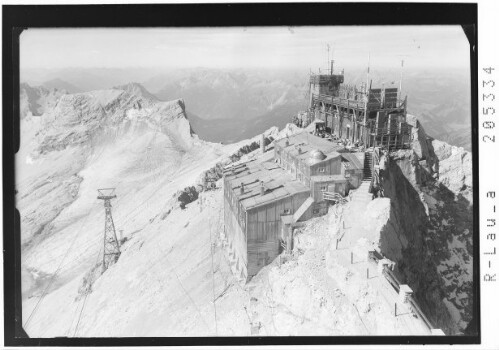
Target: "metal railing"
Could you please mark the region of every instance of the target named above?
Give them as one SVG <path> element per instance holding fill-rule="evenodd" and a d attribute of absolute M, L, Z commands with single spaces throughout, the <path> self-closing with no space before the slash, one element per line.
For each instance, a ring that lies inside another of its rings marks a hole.
<path fill-rule="evenodd" d="M 435 328 L 432 323 L 424 313 L 421 309 L 414 297 L 410 296 L 408 300 L 412 310 L 419 318 L 423 320 L 423 321 L 430 331 Z M 383 271 L 383 275 L 392 286 L 398 294 L 400 291 L 400 284 L 401 284 L 391 270 L 386 267 L 384 267 Z"/>
<path fill-rule="evenodd" d="M 405 108 L 406 100 L 398 99 L 391 101 L 382 103 L 382 101 L 375 99 L 377 98 L 369 99 L 367 102 L 365 96 L 360 100 L 346 98 L 323 94 L 313 94 L 312 99 L 314 102 L 317 101 L 340 105 L 340 106 L 361 109 L 365 109 L 367 103 L 367 108 L 378 109 L 401 109 Z"/>

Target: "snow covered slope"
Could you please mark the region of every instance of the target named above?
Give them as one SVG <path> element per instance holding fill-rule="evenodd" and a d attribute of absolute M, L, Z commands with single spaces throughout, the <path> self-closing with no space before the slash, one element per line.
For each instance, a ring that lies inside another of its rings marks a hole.
<path fill-rule="evenodd" d="M 103 203 L 97 200 L 97 188 L 115 187 L 118 198 L 113 201 L 113 215 L 118 234 L 124 242 L 122 255 L 119 262 L 98 279 L 92 290 L 101 290 L 103 297 L 113 299 L 114 293 L 122 294 L 108 306 L 116 305 L 124 312 L 123 303 L 134 304 L 130 283 L 141 288 L 148 288 L 147 276 L 149 265 L 139 260 L 162 256 L 158 239 L 168 245 L 165 249 L 175 247 L 172 260 L 177 265 L 176 257 L 189 260 L 194 265 L 182 264 L 182 269 L 193 272 L 202 261 L 207 238 L 206 224 L 211 215 L 199 216 L 180 209 L 177 202 L 178 191 L 197 183 L 202 173 L 230 156 L 243 146 L 259 139 L 254 139 L 227 146 L 202 141 L 194 134 L 187 119 L 182 101 L 160 102 L 154 100 L 140 88 L 130 85 L 120 88 L 62 96 L 56 106 L 39 117 L 23 118 L 21 148 L 16 160 L 18 198 L 17 206 L 21 214 L 23 312 L 25 328 L 31 336 L 71 335 L 75 330 L 67 328 L 74 317 L 73 308 L 81 306 L 82 291 L 89 287 L 84 280 L 100 260 L 104 214 Z M 99 335 L 150 334 L 143 330 L 120 329 L 114 319 L 115 329 Z M 188 280 L 186 289 L 193 293 L 191 289 L 200 282 L 199 276 L 180 275 Z M 184 223 L 182 217 L 196 219 L 198 224 L 185 227 L 186 234 L 175 226 Z M 82 334 L 97 335 L 94 322 L 87 325 L 82 321 Z M 112 316 L 111 309 L 102 308 L 101 322 Z M 137 313 L 125 322 L 143 322 Z M 154 334 L 168 335 L 163 328 L 150 330 Z M 127 285 L 118 289 L 114 279 L 122 280 Z M 98 289 L 100 283 L 115 285 L 111 291 L 106 287 Z M 168 280 L 156 275 L 154 279 L 164 285 Z M 143 305 L 136 302 L 137 311 L 144 312 Z M 270 129 L 266 136 L 277 133 L 277 129 Z M 174 219 L 165 220 L 170 212 Z M 147 294 L 138 291 L 146 301 Z M 166 267 L 162 260 L 159 271 Z M 176 293 L 183 289 L 175 286 Z M 193 319 L 201 320 L 193 313 Z M 178 321 L 171 325 L 179 327 Z"/>

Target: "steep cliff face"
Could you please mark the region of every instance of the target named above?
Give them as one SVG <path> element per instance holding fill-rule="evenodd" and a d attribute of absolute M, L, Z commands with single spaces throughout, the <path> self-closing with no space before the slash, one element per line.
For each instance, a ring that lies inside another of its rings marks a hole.
<path fill-rule="evenodd" d="M 383 182 L 384 194 L 391 199 L 390 217 L 380 232 L 380 249 L 389 258 L 397 262 L 396 274 L 414 290 L 416 297 L 436 327 L 441 328 L 448 334 L 462 332 L 472 317 L 473 280 L 472 261 L 473 206 L 472 198 L 471 154 L 460 148 L 429 138 L 417 120 L 412 119 L 414 130 L 414 142 L 411 150 L 401 150 L 391 153 L 385 165 Z"/>

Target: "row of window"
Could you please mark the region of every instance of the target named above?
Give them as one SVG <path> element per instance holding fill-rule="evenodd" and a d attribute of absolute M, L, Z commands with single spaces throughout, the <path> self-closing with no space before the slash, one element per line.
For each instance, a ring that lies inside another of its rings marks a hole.
<path fill-rule="evenodd" d="M 298 180 L 303 183 L 305 186 L 310 187 L 310 181 L 309 177 L 303 174 L 303 173 L 298 170 L 296 170 Z M 285 162 L 281 162 L 281 159 L 278 159 L 278 163 L 282 164 L 284 169 L 290 172 L 294 175 L 295 175 L 295 170 L 289 163 Z M 324 167 L 320 167 L 318 172 L 325 173 L 325 169 Z"/>
<path fill-rule="evenodd" d="M 245 219 L 245 211 L 243 207 L 242 203 L 239 202 L 237 197 L 234 193 L 230 186 L 230 183 L 226 183 L 225 190 L 224 189 L 225 195 L 231 207 L 234 214 L 238 219 L 239 224 L 242 228 L 244 233 L 246 224 Z"/>

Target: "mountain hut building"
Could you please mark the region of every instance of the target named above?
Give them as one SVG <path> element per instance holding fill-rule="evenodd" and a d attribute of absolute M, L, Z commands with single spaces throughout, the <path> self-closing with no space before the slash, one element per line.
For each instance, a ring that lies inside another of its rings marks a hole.
<path fill-rule="evenodd" d="M 224 172 L 224 211 L 225 233 L 228 242 L 230 254 L 240 278 L 247 281 L 257 274 L 260 269 L 275 259 L 282 249 L 291 248 L 293 225 L 297 222 L 307 220 L 313 217 L 324 215 L 328 212 L 328 201 L 334 199 L 335 194 L 346 195 L 351 188 L 357 188 L 363 179 L 364 159 L 364 152 L 352 153 L 343 152 L 343 147 L 306 132 L 303 132 L 274 142 L 274 152 L 267 151 L 255 159 L 226 168 Z"/>

